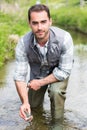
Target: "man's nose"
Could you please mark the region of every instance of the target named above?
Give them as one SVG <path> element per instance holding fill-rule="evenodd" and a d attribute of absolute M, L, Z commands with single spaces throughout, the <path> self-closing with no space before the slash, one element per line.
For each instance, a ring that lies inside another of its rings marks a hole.
<path fill-rule="evenodd" d="M 40 22 L 38 25 L 38 28 L 39 30 L 42 29 L 42 26 Z"/>

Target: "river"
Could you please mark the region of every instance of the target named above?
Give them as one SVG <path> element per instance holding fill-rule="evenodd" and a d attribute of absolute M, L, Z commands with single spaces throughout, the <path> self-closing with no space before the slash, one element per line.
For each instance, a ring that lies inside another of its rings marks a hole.
<path fill-rule="evenodd" d="M 43 112 L 41 112 L 39 111 L 34 113 L 34 119 L 31 125 L 30 124 L 19 117 L 19 108 L 21 104 L 20 100 L 18 95 L 14 84 L 13 77 L 14 68 L 15 64 L 14 63 L 15 61 L 13 60 L 7 63 L 0 71 L 0 130 L 76 130 L 74 129 L 81 130 L 87 130 L 87 78 L 87 37 L 78 33 L 72 32 L 71 31 L 72 38 L 73 36 L 75 46 L 74 53 L 74 63 L 67 90 L 67 97 L 65 103 L 64 121 L 64 125 L 63 126 L 59 124 L 54 125 L 51 121 L 50 106 L 49 98 L 47 92 L 45 96 Z"/>

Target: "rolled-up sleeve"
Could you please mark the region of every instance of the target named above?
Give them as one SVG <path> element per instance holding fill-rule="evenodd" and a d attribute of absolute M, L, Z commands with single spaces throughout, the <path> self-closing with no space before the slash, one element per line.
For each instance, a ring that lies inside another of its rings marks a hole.
<path fill-rule="evenodd" d="M 55 67 L 53 71 L 54 76 L 59 80 L 62 81 L 68 77 L 69 77 L 70 74 L 72 69 L 73 63 L 73 41 L 71 36 L 67 31 L 66 34 L 64 38 L 64 42 L 62 44 L 62 48 L 60 57 L 59 62 L 59 63 L 58 67 Z"/>
<path fill-rule="evenodd" d="M 15 60 L 15 65 L 14 78 L 13 76 L 14 80 L 21 81 L 26 81 L 26 79 L 28 71 L 28 61 L 25 51 L 25 47 L 23 41 L 23 39 L 21 38 L 18 43 L 15 50 L 15 56 L 16 62 Z"/>

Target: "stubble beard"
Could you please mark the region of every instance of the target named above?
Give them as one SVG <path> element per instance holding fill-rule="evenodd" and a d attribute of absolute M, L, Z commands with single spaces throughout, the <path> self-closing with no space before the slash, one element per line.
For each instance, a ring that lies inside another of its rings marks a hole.
<path fill-rule="evenodd" d="M 46 33 L 45 31 L 44 34 L 42 37 L 35 35 L 36 38 L 38 42 L 42 42 L 48 40 L 49 34 L 49 29 Z"/>

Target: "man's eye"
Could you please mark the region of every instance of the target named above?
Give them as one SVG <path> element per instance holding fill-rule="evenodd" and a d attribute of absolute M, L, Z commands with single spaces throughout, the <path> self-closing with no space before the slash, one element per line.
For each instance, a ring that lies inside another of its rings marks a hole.
<path fill-rule="evenodd" d="M 33 25 L 37 25 L 39 23 L 35 22 L 32 22 Z"/>
<path fill-rule="evenodd" d="M 46 20 L 44 21 L 40 22 L 43 24 L 47 22 Z"/>

